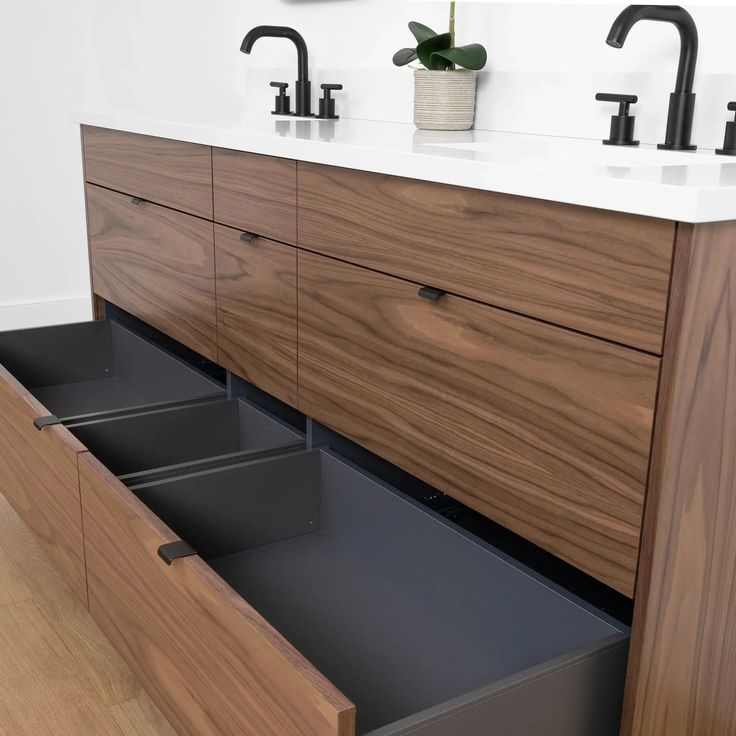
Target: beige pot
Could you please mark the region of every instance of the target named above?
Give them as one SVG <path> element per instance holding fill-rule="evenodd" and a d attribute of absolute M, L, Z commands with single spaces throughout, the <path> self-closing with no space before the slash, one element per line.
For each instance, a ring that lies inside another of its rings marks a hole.
<path fill-rule="evenodd" d="M 417 128 L 428 130 L 467 130 L 473 127 L 475 108 L 477 72 L 467 70 L 440 71 L 415 69 L 414 121 Z"/>

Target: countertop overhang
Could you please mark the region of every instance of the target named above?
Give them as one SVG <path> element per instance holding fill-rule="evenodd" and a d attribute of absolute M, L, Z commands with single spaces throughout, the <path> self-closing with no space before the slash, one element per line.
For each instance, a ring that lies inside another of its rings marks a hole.
<path fill-rule="evenodd" d="M 418 131 L 413 125 L 343 118 L 335 121 L 288 118 L 242 113 L 216 113 L 146 114 L 126 111 L 73 111 L 72 120 L 77 123 L 249 152 L 386 174 L 691 223 L 736 220 L 736 158 L 716 156 L 710 149 L 692 153 L 659 152 L 654 145 L 631 148 L 608 147 L 595 140 L 473 130 L 466 132 Z"/>

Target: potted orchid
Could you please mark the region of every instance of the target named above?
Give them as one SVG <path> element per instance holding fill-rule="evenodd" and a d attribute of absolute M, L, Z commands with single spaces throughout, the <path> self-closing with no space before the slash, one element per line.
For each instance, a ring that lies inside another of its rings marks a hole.
<path fill-rule="evenodd" d="M 405 66 L 417 61 L 422 68 L 415 68 L 414 122 L 418 128 L 433 130 L 466 130 L 472 127 L 475 110 L 477 71 L 486 66 L 487 52 L 481 44 L 456 45 L 455 18 L 456 2 L 450 2 L 449 30 L 441 34 L 418 22 L 409 22 L 409 28 L 416 41 L 416 46 L 401 49 L 394 54 L 393 63 L 397 66 Z"/>

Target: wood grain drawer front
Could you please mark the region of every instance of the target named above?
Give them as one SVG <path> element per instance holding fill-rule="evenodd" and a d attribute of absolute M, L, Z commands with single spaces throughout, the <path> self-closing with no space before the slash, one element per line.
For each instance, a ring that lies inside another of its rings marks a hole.
<path fill-rule="evenodd" d="M 297 332 L 296 279 L 297 257 L 295 248 L 260 238 L 247 242 L 242 241 L 240 231 L 217 225 L 215 229 L 217 284 L 218 362 L 230 371 L 244 378 L 292 406 L 296 405 L 297 381 Z"/>
<path fill-rule="evenodd" d="M 626 594 L 632 595 L 639 540 L 659 359 L 446 294 L 434 303 L 418 296 L 417 285 L 326 258 L 299 251 L 299 409 Z"/>
<path fill-rule="evenodd" d="M 440 287 L 446 290 L 604 338 L 657 353 L 661 351 L 675 224 L 661 220 L 308 163 L 299 163 L 299 244 L 309 249 L 395 275 Z"/>
<path fill-rule="evenodd" d="M 43 549 L 75 592 L 86 604 L 87 594 L 77 464 L 77 454 L 85 448 L 63 426 L 48 426 L 38 431 L 32 422 L 38 417 L 50 415 L 49 411 L 31 396 L 0 365 L 0 490 L 36 535 Z"/>
<path fill-rule="evenodd" d="M 88 184 L 87 191 L 89 233 L 94 292 L 212 360 L 217 360 L 214 249 L 212 223 L 147 202 L 135 205 L 128 196 Z"/>
<path fill-rule="evenodd" d="M 94 127 L 83 126 L 83 135 L 86 177 L 87 181 L 210 219 L 213 215 L 211 147 Z"/>
<path fill-rule="evenodd" d="M 296 245 L 297 229 L 296 161 L 224 149 L 213 148 L 213 176 L 215 221 L 262 236 Z"/>
<path fill-rule="evenodd" d="M 80 475 L 92 615 L 129 664 L 178 732 L 190 736 L 284 736 L 291 733 L 307 736 L 354 736 L 354 707 L 295 651 L 266 621 L 216 575 L 199 557 L 181 558 L 168 567 L 156 553 L 159 546 L 177 538 L 88 452 L 80 457 Z"/>

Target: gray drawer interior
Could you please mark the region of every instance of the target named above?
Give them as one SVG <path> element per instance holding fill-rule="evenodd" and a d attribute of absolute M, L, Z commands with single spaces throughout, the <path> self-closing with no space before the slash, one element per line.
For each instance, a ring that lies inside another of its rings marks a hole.
<path fill-rule="evenodd" d="M 0 361 L 50 412 L 63 419 L 225 394 L 222 387 L 114 321 L 107 320 L 12 331 L 0 333 Z"/>
<path fill-rule="evenodd" d="M 325 450 L 308 450 L 190 474 L 177 478 L 130 485 L 135 493 L 322 672 L 356 704 L 360 735 L 485 736 L 614 736 L 618 731 L 628 638 L 627 629 L 399 492 Z"/>
<path fill-rule="evenodd" d="M 142 412 L 128 415 L 67 424 L 68 429 L 99 459 L 115 474 L 127 483 L 137 482 L 155 475 L 167 475 L 181 470 L 182 465 L 192 466 L 200 462 L 223 464 L 245 459 L 254 453 L 277 449 L 304 447 L 304 436 L 245 400 L 231 399 L 213 401 Z"/>

